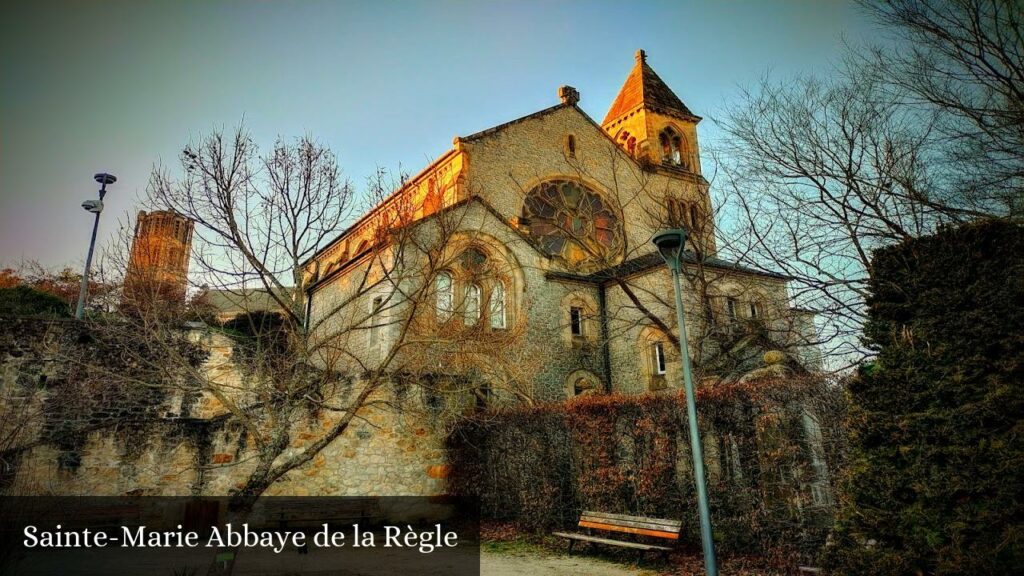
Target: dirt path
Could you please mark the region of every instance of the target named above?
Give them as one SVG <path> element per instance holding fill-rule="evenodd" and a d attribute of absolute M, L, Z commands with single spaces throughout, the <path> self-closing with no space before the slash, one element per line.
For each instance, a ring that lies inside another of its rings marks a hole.
<path fill-rule="evenodd" d="M 548 555 L 533 553 L 520 553 L 508 551 L 495 552 L 483 550 L 481 558 L 481 576 L 567 576 L 576 575 L 599 576 L 653 576 L 654 572 L 640 569 L 624 564 L 614 563 L 581 555 Z"/>

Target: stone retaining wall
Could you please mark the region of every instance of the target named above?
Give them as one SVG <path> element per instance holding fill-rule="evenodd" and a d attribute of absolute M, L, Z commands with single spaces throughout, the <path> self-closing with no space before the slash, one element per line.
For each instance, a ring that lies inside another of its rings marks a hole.
<path fill-rule="evenodd" d="M 254 462 L 250 442 L 212 398 L 184 400 L 179 393 L 148 393 L 141 397 L 134 391 L 105 386 L 103 371 L 131 369 L 117 364 L 117 351 L 102 349 L 107 344 L 91 337 L 87 325 L 67 320 L 4 318 L 0 326 L 0 438 L 13 438 L 0 448 L 5 453 L 0 471 L 0 493 L 83 495 L 226 495 L 241 487 Z M 293 471 L 267 490 L 267 495 L 433 495 L 443 493 L 447 466 L 439 433 L 419 412 L 367 407 L 349 430 L 304 466 Z M 190 336 L 209 353 L 201 366 L 208 376 L 225 383 L 243 378 L 230 363 L 231 340 L 221 334 L 201 330 Z M 333 423 L 332 416 L 323 412 L 296 423 L 287 456 L 304 448 Z M 391 390 L 381 390 L 380 396 L 394 395 Z"/>

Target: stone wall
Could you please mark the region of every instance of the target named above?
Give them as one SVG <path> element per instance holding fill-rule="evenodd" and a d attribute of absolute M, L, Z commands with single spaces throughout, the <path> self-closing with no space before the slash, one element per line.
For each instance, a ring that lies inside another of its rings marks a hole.
<path fill-rule="evenodd" d="M 445 255 L 436 259 L 443 262 L 454 261 L 468 245 L 486 252 L 489 259 L 501 262 L 497 276 L 501 277 L 506 291 L 509 345 L 496 350 L 491 358 L 483 353 L 490 338 L 486 334 L 476 346 L 470 339 L 475 337 L 456 334 L 449 340 L 453 345 L 466 344 L 462 358 L 468 371 L 478 372 L 504 361 L 520 380 L 522 393 L 539 400 L 565 399 L 566 379 L 573 371 L 586 370 L 603 380 L 604 366 L 597 315 L 598 290 L 593 284 L 550 281 L 546 275 L 550 268 L 550 261 L 500 220 L 482 203 L 471 201 L 457 208 L 458 230 L 442 242 L 421 238 L 438 234 L 436 221 L 423 221 L 416 230 L 422 237 L 404 247 L 404 263 L 389 274 L 380 271 L 380 261 L 389 261 L 390 254 L 382 255 L 314 291 L 311 316 L 321 338 L 331 340 L 324 353 L 323 365 L 347 369 L 376 368 L 398 339 L 399 325 L 407 313 L 409 302 L 401 295 L 422 294 L 424 301 L 418 310 L 426 331 L 443 332 L 434 318 L 434 294 L 429 287 L 423 292 L 421 283 L 433 280 L 422 272 L 429 267 L 426 256 L 415 251 L 413 247 L 436 246 Z M 587 341 L 574 343 L 569 337 L 568 301 L 573 298 L 586 300 L 593 317 L 587 319 Z M 391 360 L 388 370 L 398 372 L 420 372 L 422 358 L 397 357 Z M 379 297 L 385 303 L 376 323 L 370 320 L 371 301 Z M 371 324 L 382 325 L 377 348 L 370 347 Z M 411 356 L 427 356 L 435 353 L 405 345 Z M 427 339 L 437 350 L 443 347 L 439 339 L 432 336 Z M 374 287 L 375 276 L 388 276 L 386 281 Z M 496 390 L 507 384 L 496 383 Z M 446 359 L 444 368 L 452 363 Z"/>
<path fill-rule="evenodd" d="M 10 441 L 1 447 L 3 462 L 0 491 L 10 494 L 116 495 L 227 495 L 241 486 L 253 464 L 251 441 L 214 399 L 205 397 L 188 399 L 175 392 L 141 398 L 125 394 L 102 376 L 112 369 L 127 369 L 116 365 L 117 351 L 81 322 L 4 318 L 0 332 L 0 429 Z M 289 473 L 266 492 L 272 495 L 433 495 L 443 493 L 447 468 L 439 431 L 414 408 L 419 398 L 396 399 L 390 387 L 377 395 L 389 408 L 364 408 L 354 426 L 306 465 Z M 244 386 L 244 378 L 231 363 L 231 341 L 221 334 L 205 330 L 192 332 L 189 337 L 210 353 L 199 366 L 209 378 Z M 287 456 L 303 448 L 334 422 L 331 415 L 318 414 L 295 423 Z M 107 399 L 102 402 L 81 402 L 84 393 Z"/>
<path fill-rule="evenodd" d="M 700 293 L 706 290 L 721 330 L 727 328 L 728 317 L 723 307 L 725 297 L 734 297 L 737 308 L 737 328 L 750 319 L 749 304 L 757 301 L 763 322 L 771 339 L 792 356 L 801 350 L 801 343 L 792 341 L 794 334 L 785 281 L 777 278 L 742 274 L 708 268 L 698 271 L 695 266 L 688 266 L 682 284 L 683 298 L 690 353 L 696 380 L 717 375 L 703 369 L 704 360 L 716 354 L 715 338 L 704 338 L 717 328 L 707 325 Z M 678 387 L 682 380 L 680 354 L 648 317 L 638 309 L 620 287 L 613 284 L 607 287 L 606 302 L 609 320 L 612 387 L 614 391 L 629 394 L 643 393 L 650 389 L 652 369 L 649 349 L 653 342 L 663 342 L 666 359 L 665 387 L 669 389 Z M 661 266 L 628 279 L 628 285 L 650 311 L 677 335 L 673 285 L 669 268 Z M 703 289 L 696 278 L 702 278 L 706 285 Z M 739 369 L 741 373 L 759 366 Z M 760 360 L 761 350 L 756 355 Z"/>

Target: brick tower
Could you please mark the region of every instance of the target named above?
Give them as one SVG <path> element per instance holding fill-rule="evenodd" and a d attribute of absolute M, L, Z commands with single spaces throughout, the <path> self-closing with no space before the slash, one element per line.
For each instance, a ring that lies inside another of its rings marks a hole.
<path fill-rule="evenodd" d="M 192 221 L 173 211 L 158 211 L 150 212 L 140 211 L 137 219 L 125 281 L 123 304 L 128 309 L 152 309 L 156 304 L 161 308 L 167 308 L 184 302 L 191 243 L 194 225 Z"/>

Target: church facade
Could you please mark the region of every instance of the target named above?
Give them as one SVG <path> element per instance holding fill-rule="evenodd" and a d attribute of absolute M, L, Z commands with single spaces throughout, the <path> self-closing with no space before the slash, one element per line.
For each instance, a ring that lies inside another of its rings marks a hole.
<path fill-rule="evenodd" d="M 797 369 L 815 369 L 813 313 L 791 307 L 785 276 L 743 267 L 720 257 L 709 184 L 702 174 L 696 117 L 652 69 L 643 51 L 637 51 L 635 64 L 603 120 L 598 124 L 580 108 L 578 91 L 565 85 L 559 89 L 560 104 L 453 141 L 452 148 L 374 207 L 306 263 L 310 331 L 321 335 L 323 364 L 344 371 L 384 370 L 474 380 L 489 394 L 502 390 L 531 399 L 554 400 L 598 392 L 641 393 L 679 387 L 681 366 L 677 345 L 672 286 L 669 272 L 650 240 L 662 228 L 685 228 L 688 233 L 684 289 L 687 329 L 696 373 L 701 380 L 731 377 L 763 367 L 765 355 Z"/>

